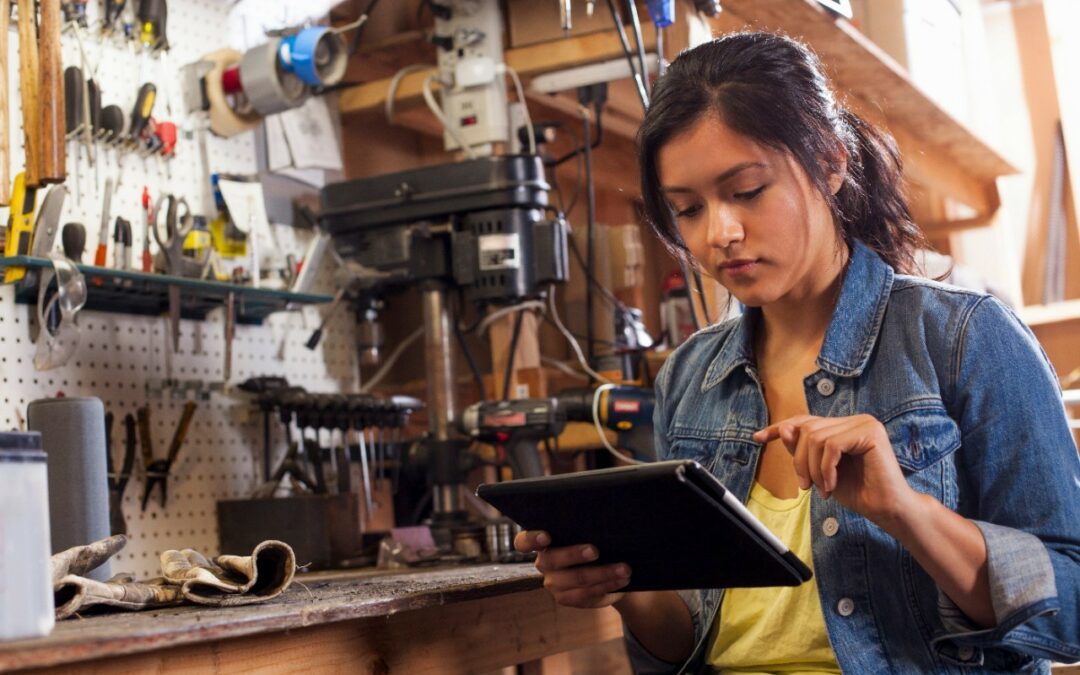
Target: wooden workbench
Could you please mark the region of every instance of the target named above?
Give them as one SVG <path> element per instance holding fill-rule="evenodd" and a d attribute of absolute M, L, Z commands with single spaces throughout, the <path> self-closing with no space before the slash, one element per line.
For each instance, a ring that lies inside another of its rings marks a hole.
<path fill-rule="evenodd" d="M 436 673 L 483 673 L 621 637 L 622 631 L 616 612 L 576 610 L 556 606 L 541 585 L 540 576 L 530 564 L 469 566 L 400 573 L 359 572 L 300 575 L 287 592 L 274 601 L 246 607 L 222 608 L 180 607 L 134 613 L 116 612 L 59 622 L 50 637 L 0 644 L 0 672 L 38 667 L 43 672 L 192 672 L 207 673 L 262 670 L 279 672 Z"/>

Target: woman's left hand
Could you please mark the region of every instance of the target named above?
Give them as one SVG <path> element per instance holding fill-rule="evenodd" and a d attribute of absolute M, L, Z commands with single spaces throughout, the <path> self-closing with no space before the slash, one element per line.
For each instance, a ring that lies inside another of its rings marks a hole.
<path fill-rule="evenodd" d="M 915 494 L 905 480 L 884 426 L 873 416 L 863 414 L 854 416 L 830 418 L 805 415 L 792 417 L 771 425 L 755 433 L 753 439 L 764 444 L 779 438 L 792 455 L 794 468 L 801 488 L 806 490 L 815 484 L 824 498 L 835 497 L 839 503 L 880 525 L 902 516 Z"/>

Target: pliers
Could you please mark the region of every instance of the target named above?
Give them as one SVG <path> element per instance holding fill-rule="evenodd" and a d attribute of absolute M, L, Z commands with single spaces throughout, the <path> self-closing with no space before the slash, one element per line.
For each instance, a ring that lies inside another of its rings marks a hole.
<path fill-rule="evenodd" d="M 130 413 L 125 416 L 125 448 L 120 471 L 117 473 L 114 468 L 111 445 L 113 415 L 109 412 L 106 416 L 106 454 L 110 503 L 110 512 L 111 534 L 126 534 L 127 530 L 122 508 L 123 497 L 133 466 L 136 442 L 135 419 Z"/>
<path fill-rule="evenodd" d="M 170 470 L 182 446 L 197 405 L 194 401 L 187 401 L 179 422 L 172 438 L 166 459 L 154 459 L 150 433 L 149 407 L 138 408 L 139 431 L 143 462 L 146 473 L 146 482 L 142 498 L 142 511 L 145 512 L 154 485 L 160 485 L 161 503 L 162 510 L 167 506 L 167 487 Z"/>

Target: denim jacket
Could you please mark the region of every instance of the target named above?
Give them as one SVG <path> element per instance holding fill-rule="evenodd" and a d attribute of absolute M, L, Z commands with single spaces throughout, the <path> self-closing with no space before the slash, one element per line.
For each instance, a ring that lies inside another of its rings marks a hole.
<path fill-rule="evenodd" d="M 977 629 L 942 592 L 899 543 L 870 521 L 813 491 L 811 509 L 813 566 L 829 638 L 842 670 L 853 673 L 960 673 L 1048 671 L 1048 661 L 1080 661 L 1080 460 L 1066 421 L 1057 378 L 1035 338 L 1016 316 L 992 297 L 898 274 L 868 248 L 856 242 L 813 374 L 803 380 L 809 414 L 824 416 L 872 415 L 884 424 L 906 479 L 915 490 L 930 495 L 977 525 L 986 541 L 995 628 Z M 702 330 L 672 354 L 657 377 L 655 425 L 658 459 L 694 459 L 745 502 L 754 480 L 761 448 L 750 436 L 769 422 L 752 350 L 752 331 L 761 311 L 750 308 L 742 317 Z M 683 671 L 701 671 L 711 626 L 717 615 L 724 592 L 714 589 L 679 593 L 692 612 L 696 648 Z M 680 667 L 654 658 L 626 631 L 629 654 L 637 672 L 677 672 Z"/>

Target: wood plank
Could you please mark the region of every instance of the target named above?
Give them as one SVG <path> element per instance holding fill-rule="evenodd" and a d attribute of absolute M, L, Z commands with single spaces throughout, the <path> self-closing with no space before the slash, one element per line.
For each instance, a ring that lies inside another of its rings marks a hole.
<path fill-rule="evenodd" d="M 758 28 L 783 31 L 802 39 L 818 53 L 831 77 L 840 90 L 851 94 L 882 110 L 890 126 L 909 129 L 925 142 L 976 177 L 985 180 L 1017 172 L 1012 164 L 958 120 L 953 118 L 929 98 L 910 78 L 900 65 L 844 19 L 836 18 L 812 0 L 725 0 L 723 8 Z"/>
<path fill-rule="evenodd" d="M 541 575 L 529 564 L 510 565 L 480 565 L 393 574 L 350 573 L 331 580 L 301 576 L 281 597 L 267 603 L 242 607 L 207 608 L 181 607 L 137 613 L 114 613 L 60 622 L 48 638 L 0 643 L 0 672 L 14 669 L 49 666 L 181 646 L 189 646 L 219 640 L 363 618 L 378 617 L 461 602 L 534 590 L 541 586 Z"/>
<path fill-rule="evenodd" d="M 510 49 L 505 52 L 505 61 L 524 78 L 556 70 L 623 57 L 621 47 L 614 31 L 609 30 L 578 37 Z M 380 108 L 384 105 L 392 78 L 378 80 L 342 90 L 339 100 L 339 109 L 343 115 Z M 427 76 L 436 71 L 434 67 L 403 76 L 395 96 L 395 104 L 403 107 L 420 102 L 422 83 Z M 655 37 L 650 30 L 644 38 L 646 49 L 655 50 Z"/>
<path fill-rule="evenodd" d="M 1067 173 L 1072 200 L 1067 200 L 1065 207 L 1071 211 L 1068 219 L 1075 223 L 1080 223 L 1080 207 L 1076 204 L 1080 193 L 1080 87 L 1076 85 L 1075 69 L 1080 60 L 1080 42 L 1076 40 L 1080 19 L 1080 4 L 1073 0 L 1044 0 L 1044 5 L 1053 64 L 1053 70 L 1059 102 L 1061 122 L 1065 145 Z"/>
<path fill-rule="evenodd" d="M 42 671 L 46 673 L 219 673 L 245 671 L 325 673 L 329 672 L 446 674 L 486 672 L 618 638 L 622 635 L 621 623 L 615 610 L 579 610 L 557 606 L 545 590 L 534 591 L 328 625 L 229 640 L 218 640 L 197 645 L 84 664 L 76 668 L 68 665 Z"/>
<path fill-rule="evenodd" d="M 1072 321 L 1080 320 L 1080 299 L 1076 299 L 1047 305 L 1027 305 L 1020 310 L 1020 316 L 1028 325 L 1033 327 Z"/>

